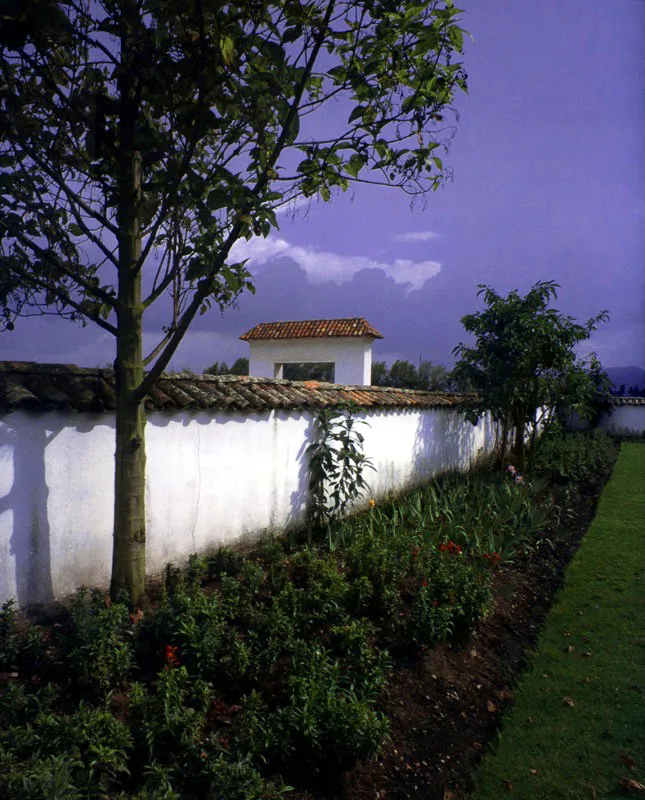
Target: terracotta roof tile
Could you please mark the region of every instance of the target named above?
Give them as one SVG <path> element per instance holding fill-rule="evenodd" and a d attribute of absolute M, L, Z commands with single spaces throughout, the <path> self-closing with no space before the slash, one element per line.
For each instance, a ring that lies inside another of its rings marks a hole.
<path fill-rule="evenodd" d="M 370 337 L 376 339 L 383 338 L 382 334 L 363 318 L 346 318 L 340 319 L 285 321 L 266 323 L 260 323 L 239 337 L 243 341 L 308 338 L 341 337 Z"/>
<path fill-rule="evenodd" d="M 335 406 L 351 402 L 362 408 L 412 407 L 423 408 L 465 405 L 475 400 L 472 395 L 446 394 L 369 386 L 342 386 L 314 381 L 301 382 L 240 376 L 197 375 L 182 373 L 160 377 L 145 399 L 146 409 L 159 411 L 193 409 L 235 410 L 244 411 L 295 410 L 314 407 Z M 115 410 L 116 396 L 113 371 L 109 369 L 91 369 L 65 365 L 18 362 L 0 362 L 0 413 L 22 410 L 32 412 L 63 410 L 82 412 L 109 412 Z"/>
<path fill-rule="evenodd" d="M 645 397 L 618 396 L 612 396 L 612 403 L 617 406 L 626 405 L 645 405 Z"/>
<path fill-rule="evenodd" d="M 193 409 L 264 411 L 279 409 L 294 410 L 313 407 L 334 406 L 351 402 L 362 408 L 428 408 L 466 405 L 476 400 L 474 395 L 441 393 L 369 386 L 343 386 L 315 381 L 302 382 L 243 376 L 218 376 L 182 374 L 160 377 L 145 399 L 146 409 L 155 411 Z M 80 368 L 72 365 L 40 364 L 25 362 L 0 362 L 0 413 L 15 411 L 44 412 L 54 410 L 86 412 L 110 412 L 115 409 L 116 397 L 113 370 Z M 645 406 L 645 397 L 615 397 L 611 400 L 615 406 Z"/>

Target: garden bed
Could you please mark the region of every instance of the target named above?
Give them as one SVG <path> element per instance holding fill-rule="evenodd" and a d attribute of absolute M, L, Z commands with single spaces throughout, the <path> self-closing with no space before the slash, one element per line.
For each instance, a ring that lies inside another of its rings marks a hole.
<path fill-rule="evenodd" d="M 512 469 L 504 474 L 445 478 L 406 498 L 374 507 L 305 547 L 276 540 L 247 558 L 226 550 L 209 560 L 192 559 L 186 571 L 168 568 L 160 596 L 149 608 L 133 610 L 98 593 L 80 593 L 60 623 L 42 628 L 16 626 L 11 607 L 5 608 L 0 623 L 0 795 L 15 800 L 94 798 L 261 800 L 289 796 L 298 800 L 352 798 L 447 798 L 458 795 L 512 697 L 513 678 L 526 658 L 568 561 L 591 518 L 600 477 L 606 475 L 616 451 L 606 437 L 581 437 L 545 443 L 530 485 Z"/>
<path fill-rule="evenodd" d="M 327 791 L 294 795 L 299 800 L 373 800 L 378 797 L 393 800 L 458 800 L 465 795 L 472 771 L 495 737 L 504 711 L 513 702 L 513 688 L 535 643 L 554 596 L 562 584 L 563 571 L 578 547 L 593 516 L 602 484 L 593 484 L 582 496 L 576 519 L 562 534 L 557 546 L 500 570 L 494 580 L 495 605 L 491 613 L 464 643 L 438 645 L 419 661 L 398 664 L 389 684 L 382 707 L 391 722 L 391 738 L 376 761 L 360 765 L 344 775 L 339 787 Z"/>

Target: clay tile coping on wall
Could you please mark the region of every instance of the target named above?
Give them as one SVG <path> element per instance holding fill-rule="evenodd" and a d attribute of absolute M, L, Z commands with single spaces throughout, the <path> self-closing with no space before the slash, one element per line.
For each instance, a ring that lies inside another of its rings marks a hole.
<path fill-rule="evenodd" d="M 613 404 L 617 406 L 626 405 L 645 405 L 645 397 L 618 396 L 613 396 L 611 399 Z"/>
<path fill-rule="evenodd" d="M 344 386 L 314 381 L 303 382 L 242 376 L 217 376 L 180 373 L 161 377 L 144 400 L 147 411 L 196 409 L 254 411 L 287 410 L 353 404 L 360 409 L 453 407 L 471 404 L 476 400 L 475 395 L 442 393 L 369 386 Z M 81 368 L 73 365 L 41 364 L 25 362 L 0 362 L 0 413 L 15 411 L 43 412 L 48 411 L 108 412 L 115 410 L 116 396 L 113 369 Z"/>
<path fill-rule="evenodd" d="M 369 337 L 375 339 L 383 339 L 382 334 L 363 318 L 346 318 L 342 319 L 335 319 L 287 321 L 260 323 L 239 337 L 243 341 L 260 340 L 275 340 L 309 338 L 342 337 Z"/>

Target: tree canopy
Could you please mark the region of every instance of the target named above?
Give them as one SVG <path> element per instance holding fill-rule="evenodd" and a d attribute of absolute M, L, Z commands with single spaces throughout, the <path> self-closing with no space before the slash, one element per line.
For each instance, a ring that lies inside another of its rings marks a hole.
<path fill-rule="evenodd" d="M 249 374 L 249 359 L 246 357 L 238 357 L 230 367 L 224 362 L 215 361 L 215 362 L 204 370 L 204 374 L 219 375 L 236 375 L 241 376 Z"/>
<path fill-rule="evenodd" d="M 373 361 L 372 366 L 371 379 L 373 385 L 388 387 L 434 391 L 457 391 L 458 387 L 451 374 L 443 365 L 436 365 L 429 361 L 422 361 L 417 369 L 410 361 L 403 360 L 396 360 L 389 368 L 385 361 Z"/>
<path fill-rule="evenodd" d="M 235 4 L 212 0 L 6 0 L 0 22 L 0 328 L 11 330 L 19 316 L 50 314 L 96 324 L 115 337 L 117 396 L 113 594 L 124 588 L 135 601 L 141 598 L 145 573 L 145 422 L 142 399 L 168 364 L 196 315 L 214 307 L 225 308 L 253 284 L 246 264 L 230 258 L 236 241 L 267 235 L 278 225 L 276 210 L 296 198 L 318 195 L 324 200 L 358 182 L 396 186 L 413 196 L 438 187 L 445 173 L 439 153 L 453 130 L 446 118 L 456 91 L 466 89 L 466 75 L 458 57 L 464 41 L 458 11 L 450 0 L 395 3 L 390 0 L 248 0 Z M 162 335 L 148 353 L 143 353 L 143 325 L 152 314 L 165 317 Z"/>

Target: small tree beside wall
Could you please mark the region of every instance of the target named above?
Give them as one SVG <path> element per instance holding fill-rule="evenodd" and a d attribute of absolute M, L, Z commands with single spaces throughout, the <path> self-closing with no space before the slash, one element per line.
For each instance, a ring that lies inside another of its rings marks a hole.
<path fill-rule="evenodd" d="M 370 489 L 364 475 L 366 469 L 374 469 L 372 462 L 363 452 L 364 436 L 358 431 L 358 425 L 366 425 L 365 420 L 356 420 L 351 407 L 339 408 L 321 408 L 315 417 L 313 442 L 306 448 L 309 464 L 309 493 L 308 534 L 310 542 L 314 531 L 326 532 L 331 550 L 335 548 L 335 541 L 332 532 L 332 523 L 345 513 L 354 502 Z"/>
<path fill-rule="evenodd" d="M 549 305 L 556 298 L 559 285 L 552 281 L 538 281 L 524 297 L 515 290 L 503 297 L 488 286 L 479 284 L 477 296 L 482 296 L 487 307 L 482 311 L 467 315 L 461 321 L 466 331 L 474 336 L 474 345 L 461 343 L 452 351 L 459 359 L 453 373 L 456 379 L 470 383 L 480 400 L 466 412 L 473 423 L 488 410 L 500 427 L 499 463 L 503 463 L 510 445 L 515 464 L 521 469 L 530 468 L 538 431 L 548 428 L 563 408 L 574 409 L 581 418 L 591 418 L 605 394 L 609 394 L 609 380 L 603 372 L 595 353 L 584 358 L 577 356 L 576 347 L 588 339 L 599 323 L 608 320 L 608 312 L 602 311 L 582 325 Z"/>

